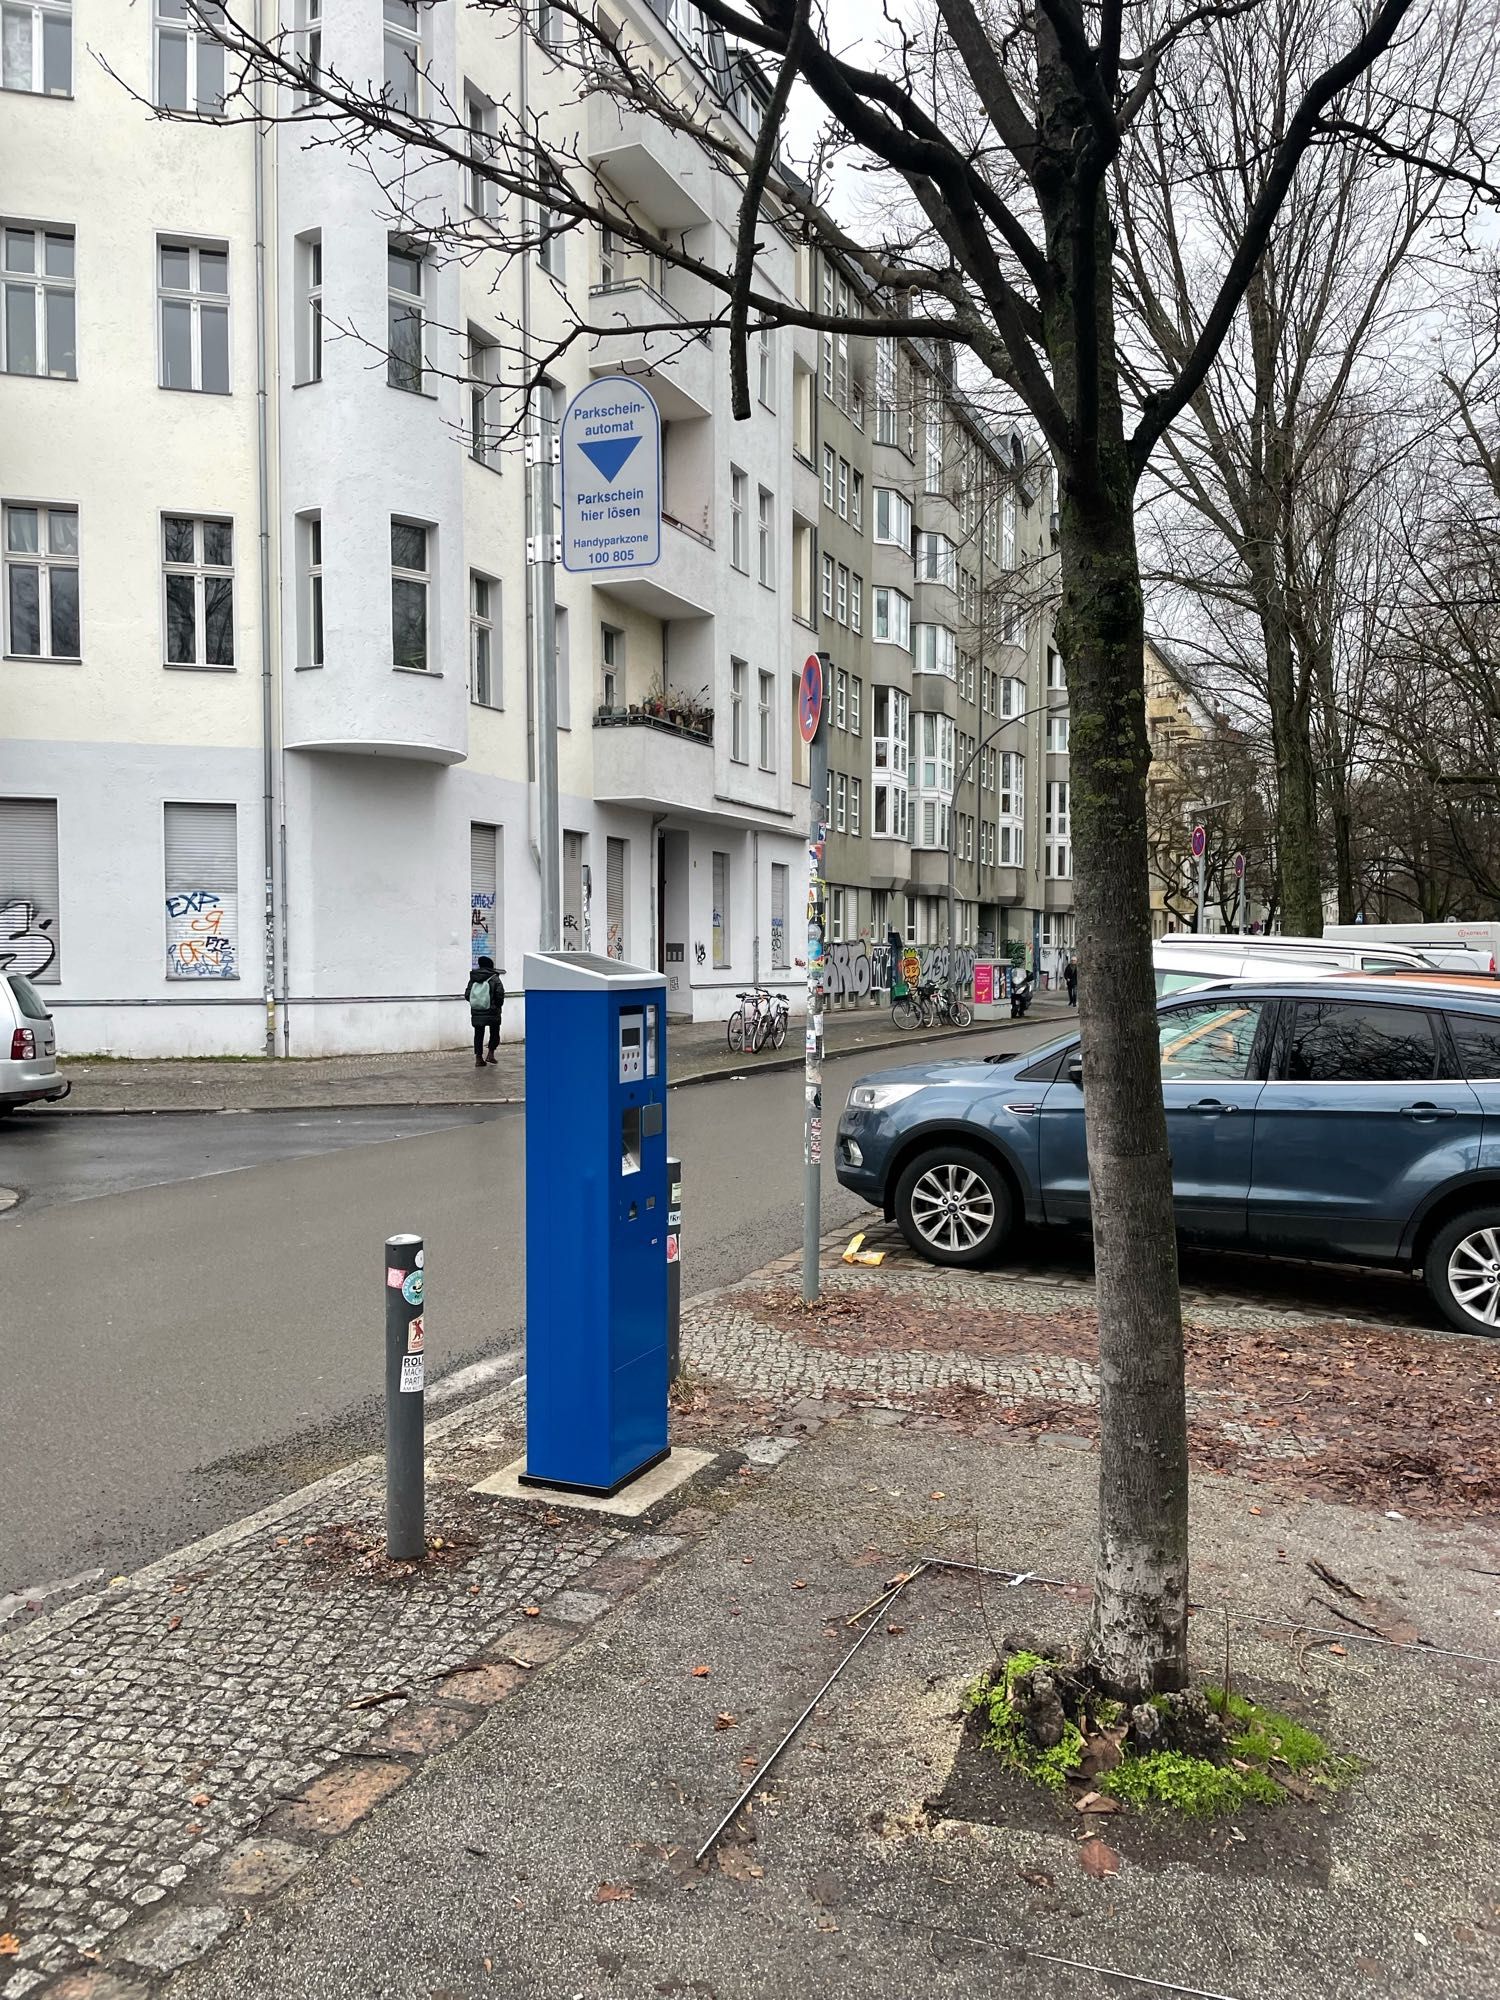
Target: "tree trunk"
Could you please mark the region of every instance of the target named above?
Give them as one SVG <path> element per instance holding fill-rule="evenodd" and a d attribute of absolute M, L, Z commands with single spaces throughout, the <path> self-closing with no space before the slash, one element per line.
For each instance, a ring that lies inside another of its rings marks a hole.
<path fill-rule="evenodd" d="M 1143 687 L 1143 609 L 1130 489 L 1083 497 L 1061 494 L 1061 604 L 1056 630 L 1069 675 L 1072 823 L 1079 947 L 1086 973 L 1080 986 L 1080 1020 L 1086 1077 L 1085 1104 L 1100 1347 L 1099 1551 L 1086 1658 L 1105 1686 L 1125 1696 L 1180 1687 L 1186 1682 L 1187 1526 L 1188 1476 L 1183 1354 L 1168 1146 L 1162 1099 L 1152 958 L 1145 797 L 1148 756 Z"/>
<path fill-rule="evenodd" d="M 1253 582 L 1266 650 L 1267 687 L 1276 775 L 1276 841 L 1280 872 L 1283 927 L 1289 935 L 1321 937 L 1323 924 L 1315 768 L 1305 691 L 1300 690 L 1290 634 L 1275 581 L 1260 571 Z"/>
<path fill-rule="evenodd" d="M 1325 794 L 1333 833 L 1335 878 L 1339 924 L 1353 924 L 1358 910 L 1354 863 L 1353 819 L 1349 788 L 1349 759 L 1346 747 L 1347 732 L 1340 714 L 1332 660 L 1328 646 L 1319 646 L 1315 668 L 1325 746 Z"/>

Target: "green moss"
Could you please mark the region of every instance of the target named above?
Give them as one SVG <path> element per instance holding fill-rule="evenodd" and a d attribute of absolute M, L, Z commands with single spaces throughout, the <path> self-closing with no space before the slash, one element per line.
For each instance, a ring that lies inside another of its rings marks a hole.
<path fill-rule="evenodd" d="M 1263 1768 L 1275 1757 L 1294 1773 L 1329 1762 L 1328 1748 L 1318 1734 L 1279 1712 L 1259 1706 L 1231 1692 L 1226 1699 L 1218 1690 L 1209 1690 L 1210 1704 L 1241 1728 L 1228 1742 L 1230 1756 Z"/>
<path fill-rule="evenodd" d="M 1208 1817 L 1239 1808 L 1246 1803 L 1279 1804 L 1286 1794 L 1261 1770 L 1238 1771 L 1175 1751 L 1162 1750 L 1128 1758 L 1099 1780 L 1099 1789 L 1132 1805 L 1158 1804 L 1192 1817 Z"/>
<path fill-rule="evenodd" d="M 1016 1679 L 1037 1669 L 1054 1670 L 1056 1664 L 1027 1651 L 1008 1655 L 998 1681 L 976 1680 L 965 1690 L 964 1705 L 969 1710 L 981 1709 L 987 1722 L 982 1741 L 1006 1762 L 1054 1790 L 1061 1790 L 1083 1759 L 1084 1737 L 1074 1722 L 1066 1722 L 1060 1743 L 1045 1749 L 1037 1745 L 1013 1705 L 1012 1692 Z"/>

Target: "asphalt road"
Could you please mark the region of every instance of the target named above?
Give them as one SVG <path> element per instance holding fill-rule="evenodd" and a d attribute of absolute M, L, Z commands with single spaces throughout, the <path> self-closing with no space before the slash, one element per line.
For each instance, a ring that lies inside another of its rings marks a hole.
<path fill-rule="evenodd" d="M 5 1448 L 0 1454 L 0 1596 L 99 1566 L 114 1574 L 239 1517 L 376 1443 L 380 1423 L 383 1239 L 410 1230 L 426 1238 L 428 1380 L 471 1370 L 453 1389 L 505 1380 L 523 1365 L 522 1110 L 502 1108 L 13 1121 L 0 1126 L 0 1184 L 22 1190 L 23 1202 L 0 1221 L 0 1357 L 4 1365 Z M 668 1133 L 684 1161 L 684 1289 L 691 1293 L 732 1281 L 801 1241 L 803 1095 L 800 1072 L 757 1073 L 671 1092 Z M 852 1081 L 895 1056 L 833 1059 L 825 1069 L 825 1120 L 831 1132 Z M 1049 1039 L 1056 1024 L 1032 1024 L 964 1045 L 967 1056 Z M 824 1172 L 824 1227 L 869 1213 L 837 1185 L 830 1167 Z"/>

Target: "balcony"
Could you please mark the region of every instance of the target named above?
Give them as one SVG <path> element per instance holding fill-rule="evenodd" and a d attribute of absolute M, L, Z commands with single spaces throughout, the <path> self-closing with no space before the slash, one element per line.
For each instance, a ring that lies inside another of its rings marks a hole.
<path fill-rule="evenodd" d="M 622 374 L 641 381 L 654 397 L 664 419 L 702 418 L 712 413 L 714 383 L 712 345 L 705 334 L 692 330 L 673 306 L 643 278 L 629 278 L 590 289 L 589 324 L 618 330 L 598 334 L 590 344 L 590 369 L 595 375 Z"/>
<path fill-rule="evenodd" d="M 636 204 L 664 230 L 688 230 L 709 222 L 712 212 L 711 183 L 714 171 L 708 157 L 683 135 L 675 135 L 649 115 L 620 103 L 603 91 L 591 93 L 586 104 L 588 161 L 627 202 Z"/>
<path fill-rule="evenodd" d="M 627 573 L 591 572 L 594 583 L 618 598 L 659 620 L 711 618 L 715 599 L 716 558 L 713 541 L 663 514 L 659 563 L 649 568 Z"/>
<path fill-rule="evenodd" d="M 981 867 L 979 899 L 982 903 L 991 901 L 999 905 L 1014 906 L 1020 903 L 1023 897 L 1023 871 L 1019 866 L 987 864 Z"/>
<path fill-rule="evenodd" d="M 682 812 L 712 815 L 716 812 L 712 717 L 699 710 L 693 723 L 671 721 L 670 696 L 665 716 L 641 710 L 600 710 L 596 716 L 593 735 L 594 795 L 597 802 L 652 810 L 670 808 Z"/>

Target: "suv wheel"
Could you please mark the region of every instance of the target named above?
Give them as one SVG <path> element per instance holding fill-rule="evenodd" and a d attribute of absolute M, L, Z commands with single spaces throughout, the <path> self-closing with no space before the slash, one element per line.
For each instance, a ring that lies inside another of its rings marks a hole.
<path fill-rule="evenodd" d="M 1493 1207 L 1466 1212 L 1446 1224 L 1433 1238 L 1424 1257 L 1424 1277 L 1430 1295 L 1451 1325 L 1463 1332 L 1492 1336 L 1500 1335 L 1500 1210 Z"/>
<path fill-rule="evenodd" d="M 999 1169 L 983 1155 L 957 1144 L 937 1147 L 917 1157 L 904 1169 L 897 1187 L 894 1206 L 898 1223 L 911 1246 L 930 1261 L 947 1266 L 975 1266 L 988 1260 L 1011 1234 L 1013 1206 L 1008 1187 Z"/>

